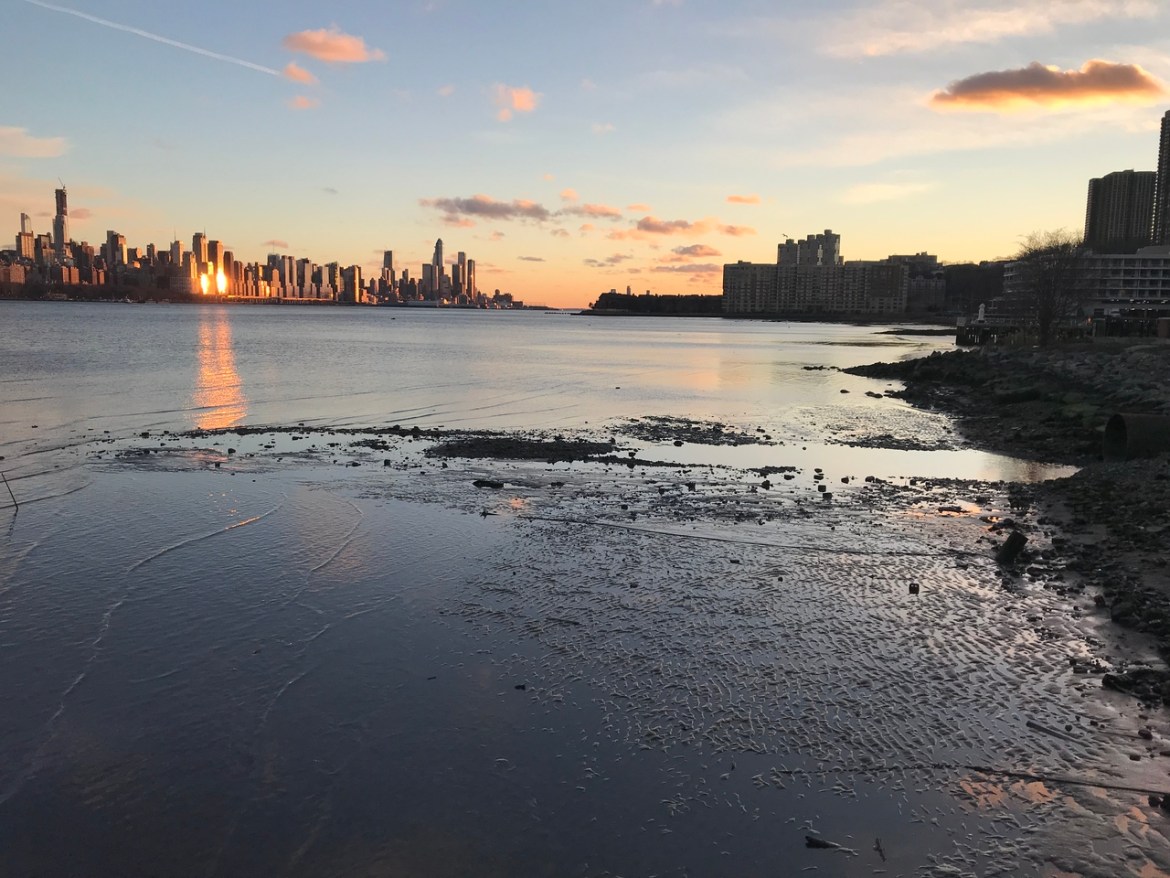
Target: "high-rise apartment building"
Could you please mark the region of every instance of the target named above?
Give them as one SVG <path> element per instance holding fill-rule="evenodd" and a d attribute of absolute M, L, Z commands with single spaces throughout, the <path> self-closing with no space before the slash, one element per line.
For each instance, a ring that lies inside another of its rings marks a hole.
<path fill-rule="evenodd" d="M 1157 172 L 1126 170 L 1111 173 L 1103 177 L 1089 180 L 1084 237 L 1085 245 L 1095 253 L 1131 253 L 1150 244 Z"/>
<path fill-rule="evenodd" d="M 469 297 L 474 298 L 477 292 L 476 279 L 476 261 L 470 258 L 466 263 L 466 271 L 465 284 L 466 292 Z"/>
<path fill-rule="evenodd" d="M 1170 245 L 1170 110 L 1163 115 L 1161 126 L 1152 234 L 1152 243 L 1156 245 Z"/>
<path fill-rule="evenodd" d="M 798 241 L 789 238 L 777 248 L 777 261 L 779 265 L 790 266 L 796 265 L 807 266 L 833 266 L 841 263 L 840 245 L 841 237 L 830 230 L 825 230 L 823 234 L 811 235 Z"/>

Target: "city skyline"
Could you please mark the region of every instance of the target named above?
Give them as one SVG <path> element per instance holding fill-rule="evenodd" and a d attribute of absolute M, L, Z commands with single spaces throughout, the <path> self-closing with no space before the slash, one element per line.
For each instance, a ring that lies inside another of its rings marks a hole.
<path fill-rule="evenodd" d="M 192 235 L 189 250 L 177 234 L 162 248 L 155 242 L 132 246 L 125 236 L 110 228 L 98 244 L 73 239 L 69 233 L 68 188 L 55 189 L 51 231 L 37 234 L 30 216 L 22 211 L 13 249 L 0 248 L 0 282 L 19 285 L 28 282 L 66 288 L 80 286 L 117 295 L 136 289 L 159 295 L 173 294 L 235 298 L 275 298 L 334 302 L 344 304 L 419 304 L 492 307 L 523 307 L 508 291 L 493 290 L 493 295 L 478 294 L 476 262 L 460 250 L 454 259 L 444 261 L 442 238 L 436 241 L 432 259 L 415 275 L 394 260 L 394 250 L 382 250 L 381 270 L 372 276 L 359 265 L 349 265 L 336 261 L 320 263 L 310 258 L 270 252 L 263 262 L 239 260 L 229 247 L 199 230 Z"/>
<path fill-rule="evenodd" d="M 386 10 L 370 2 L 328 12 L 305 3 L 178 9 L 132 0 L 121 3 L 10 1 L 8 20 L 21 36 L 0 61 L 10 97 L 0 119 L 0 210 L 7 230 L 28 213 L 38 233 L 52 232 L 43 198 L 65 181 L 72 197 L 66 235 L 98 244 L 112 228 L 139 242 L 166 240 L 173 228 L 212 228 L 242 261 L 263 261 L 269 254 L 325 254 L 377 277 L 388 245 L 401 265 L 426 265 L 436 238 L 456 236 L 478 255 L 479 289 L 503 288 L 534 304 L 583 307 L 608 288 L 718 294 L 723 263 L 766 260 L 789 231 L 831 227 L 847 236 L 858 260 L 926 250 L 949 262 L 1010 257 L 1024 236 L 1039 229 L 1082 228 L 1086 182 L 1123 169 L 1156 170 L 1156 135 L 1169 101 L 1170 11 L 1151 2 L 830 2 L 818 5 L 733 3 L 714 9 L 684 0 L 567 5 L 537 10 L 434 0 Z"/>

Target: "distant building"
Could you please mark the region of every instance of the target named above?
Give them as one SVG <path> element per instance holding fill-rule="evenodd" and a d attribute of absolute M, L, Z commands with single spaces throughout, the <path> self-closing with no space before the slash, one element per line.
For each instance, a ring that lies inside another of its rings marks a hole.
<path fill-rule="evenodd" d="M 58 261 L 65 260 L 67 253 L 67 246 L 69 242 L 68 210 L 67 203 L 67 192 L 66 188 L 55 189 L 56 213 L 53 223 L 53 249 Z"/>
<path fill-rule="evenodd" d="M 31 231 L 22 231 L 16 235 L 16 251 L 18 258 L 31 261 L 35 259 L 35 237 Z"/>
<path fill-rule="evenodd" d="M 1152 234 L 1151 239 L 1153 244 L 1159 246 L 1170 245 L 1170 110 L 1164 114 L 1161 125 Z"/>
<path fill-rule="evenodd" d="M 202 233 L 194 233 L 192 240 L 192 251 L 201 271 L 203 271 L 208 262 L 208 239 L 206 234 Z"/>
<path fill-rule="evenodd" d="M 825 230 L 823 234 L 811 235 L 799 241 L 788 239 L 782 244 L 778 245 L 778 264 L 788 266 L 798 265 L 807 266 L 831 266 L 841 264 L 840 235 L 835 234 L 830 230 Z"/>
<path fill-rule="evenodd" d="M 442 282 L 444 275 L 443 250 L 443 242 L 441 238 L 436 241 L 432 263 L 432 284 L 431 289 L 433 293 L 438 294 L 442 288 Z"/>
<path fill-rule="evenodd" d="M 736 315 L 765 314 L 800 316 L 897 314 L 906 311 L 909 291 L 910 267 L 898 257 L 883 261 L 863 262 L 842 262 L 839 236 L 827 230 L 821 235 L 811 235 L 799 242 L 789 239 L 777 247 L 777 264 L 733 263 L 724 266 L 723 313 Z"/>
<path fill-rule="evenodd" d="M 1153 218 L 1157 172 L 1126 170 L 1111 173 L 1101 178 L 1089 180 L 1084 237 L 1085 246 L 1095 253 L 1132 253 L 1151 243 L 1151 223 Z"/>

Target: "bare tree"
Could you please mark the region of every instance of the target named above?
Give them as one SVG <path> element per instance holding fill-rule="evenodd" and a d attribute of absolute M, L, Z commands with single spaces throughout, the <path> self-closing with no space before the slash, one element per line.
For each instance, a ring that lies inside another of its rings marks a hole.
<path fill-rule="evenodd" d="M 1085 288 L 1083 265 L 1084 247 L 1080 238 L 1066 230 L 1034 232 L 1027 237 L 1015 257 L 1017 275 L 1024 314 L 1036 331 L 1039 345 L 1046 348 L 1053 340 L 1058 326 L 1077 316 Z"/>

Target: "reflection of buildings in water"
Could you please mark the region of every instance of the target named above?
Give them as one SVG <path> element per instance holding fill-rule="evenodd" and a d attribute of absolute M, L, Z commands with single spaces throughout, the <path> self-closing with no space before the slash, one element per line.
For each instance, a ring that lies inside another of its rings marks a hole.
<path fill-rule="evenodd" d="M 194 424 L 197 429 L 218 429 L 234 425 L 247 415 L 247 402 L 235 363 L 230 321 L 227 315 L 220 309 L 202 309 L 199 326 L 198 359 L 198 371 L 192 402 Z"/>

